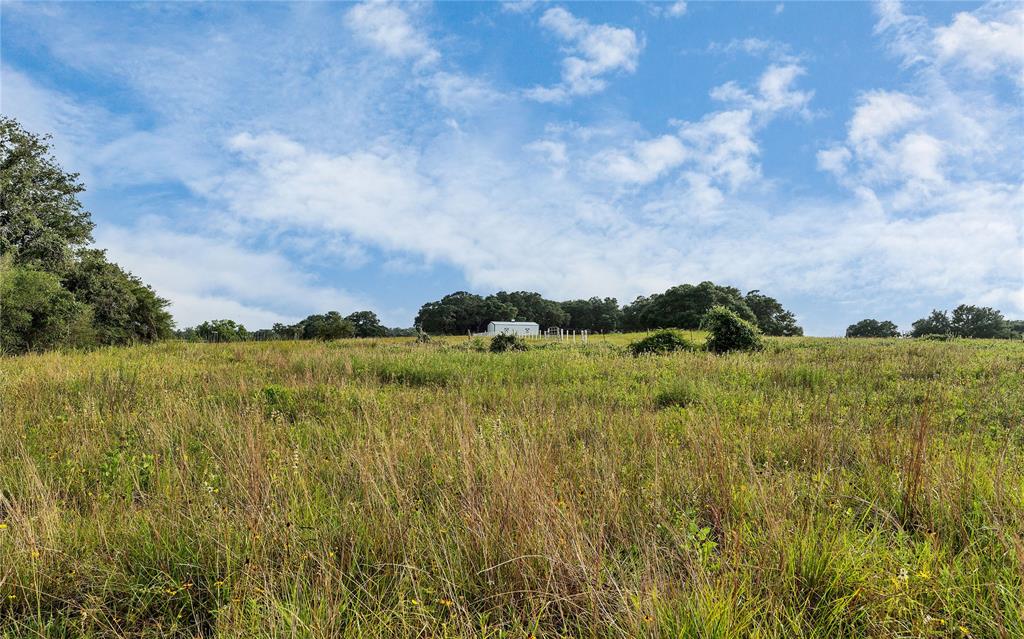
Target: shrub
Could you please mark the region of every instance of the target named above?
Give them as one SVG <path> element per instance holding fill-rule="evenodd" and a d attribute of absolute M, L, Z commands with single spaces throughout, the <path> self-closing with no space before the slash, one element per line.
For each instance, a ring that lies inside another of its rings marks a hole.
<path fill-rule="evenodd" d="M 504 334 L 499 334 L 492 338 L 489 349 L 493 353 L 497 353 L 513 351 L 526 351 L 528 348 L 525 342 L 520 338 L 514 335 Z"/>
<path fill-rule="evenodd" d="M 722 306 L 715 306 L 707 313 L 704 319 L 703 327 L 710 332 L 706 346 L 709 351 L 717 353 L 723 353 L 739 350 L 743 351 L 756 350 L 761 350 L 763 346 L 758 330 L 750 323 L 742 319 L 732 311 Z"/>
<path fill-rule="evenodd" d="M 628 348 L 634 356 L 638 356 L 646 354 L 660 354 L 684 350 L 693 350 L 694 346 L 676 331 L 670 330 L 662 330 L 630 344 Z"/>

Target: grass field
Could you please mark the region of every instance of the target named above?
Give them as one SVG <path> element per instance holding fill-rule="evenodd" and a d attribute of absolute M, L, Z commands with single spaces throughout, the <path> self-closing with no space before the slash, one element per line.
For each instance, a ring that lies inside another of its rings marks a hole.
<path fill-rule="evenodd" d="M 1024 637 L 1024 348 L 1019 342 L 777 339 L 762 353 L 716 356 L 698 352 L 636 359 L 624 353 L 625 336 L 576 345 L 535 343 L 528 353 L 491 354 L 474 350 L 465 338 L 419 345 L 408 340 L 184 344 L 36 355 L 0 360 L 0 637 L 841 637 Z"/>

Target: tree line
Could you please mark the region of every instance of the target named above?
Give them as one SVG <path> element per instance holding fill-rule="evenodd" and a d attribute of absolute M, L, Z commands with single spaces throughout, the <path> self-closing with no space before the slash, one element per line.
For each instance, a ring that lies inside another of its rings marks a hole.
<path fill-rule="evenodd" d="M 313 314 L 294 324 L 275 323 L 271 328 L 248 331 L 245 326 L 230 319 L 209 320 L 198 325 L 174 332 L 177 338 L 190 341 L 225 342 L 255 340 L 326 340 L 346 338 L 389 337 L 416 335 L 416 330 L 411 328 L 390 328 L 382 325 L 377 315 L 370 311 L 358 311 L 343 317 L 339 311 L 330 311 L 323 314 Z"/>
<path fill-rule="evenodd" d="M 698 329 L 711 308 L 721 305 L 758 328 L 763 334 L 775 336 L 795 336 L 804 334 L 793 313 L 785 309 L 779 301 L 756 290 L 743 294 L 736 288 L 706 281 L 699 284 L 681 284 L 660 293 L 639 297 L 630 304 L 620 307 L 616 299 L 611 297 L 557 301 L 546 299 L 539 293 L 526 291 L 508 292 L 502 291 L 485 296 L 459 291 L 423 305 L 416 316 L 416 326 L 428 333 L 449 335 L 483 331 L 491 320 L 537 322 L 543 330 L 549 327 L 600 332 L 644 330 L 667 328 Z"/>
<path fill-rule="evenodd" d="M 848 338 L 871 337 L 896 337 L 905 336 L 917 338 L 924 338 L 932 336 L 944 338 L 957 337 L 961 338 L 1008 339 L 1024 337 L 1024 320 L 1007 320 L 999 310 L 989 307 L 961 304 L 950 312 L 935 309 L 926 317 L 913 322 L 911 330 L 903 334 L 894 322 L 886 320 L 865 319 L 849 326 L 845 334 Z"/>
<path fill-rule="evenodd" d="M 166 308 L 169 303 L 136 277 L 108 259 L 104 251 L 90 247 L 94 223 L 77 196 L 85 189 L 76 174 L 63 171 L 50 152 L 49 139 L 27 132 L 14 119 L 0 116 L 0 304 L 0 353 L 18 353 L 43 350 L 59 346 L 115 345 L 154 341 L 172 335 L 173 322 Z"/>

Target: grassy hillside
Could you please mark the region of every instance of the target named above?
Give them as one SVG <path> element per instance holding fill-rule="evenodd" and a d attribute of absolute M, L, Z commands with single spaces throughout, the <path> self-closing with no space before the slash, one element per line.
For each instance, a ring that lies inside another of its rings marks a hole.
<path fill-rule="evenodd" d="M 1024 637 L 1024 349 L 1019 343 L 789 339 L 770 341 L 765 353 L 720 356 L 698 353 L 635 359 L 623 353 L 624 339 L 594 339 L 586 347 L 554 344 L 499 356 L 473 350 L 465 339 L 420 345 L 404 340 L 199 345 L 177 344 L 0 359 L 0 636 L 96 637 L 573 636 L 621 637 L 848 636 Z"/>

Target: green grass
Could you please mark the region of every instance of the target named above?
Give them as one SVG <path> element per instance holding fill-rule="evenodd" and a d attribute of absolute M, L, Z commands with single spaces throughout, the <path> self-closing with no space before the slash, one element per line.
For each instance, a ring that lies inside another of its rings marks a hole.
<path fill-rule="evenodd" d="M 701 351 L 632 358 L 624 347 L 637 336 L 613 336 L 578 345 L 534 342 L 526 353 L 489 354 L 463 338 L 416 345 L 407 340 L 185 344 L 32 355 L 0 361 L 0 637 L 1022 637 L 1024 628 L 1024 348 L 1018 342 L 770 339 L 763 352 L 715 356 Z"/>

